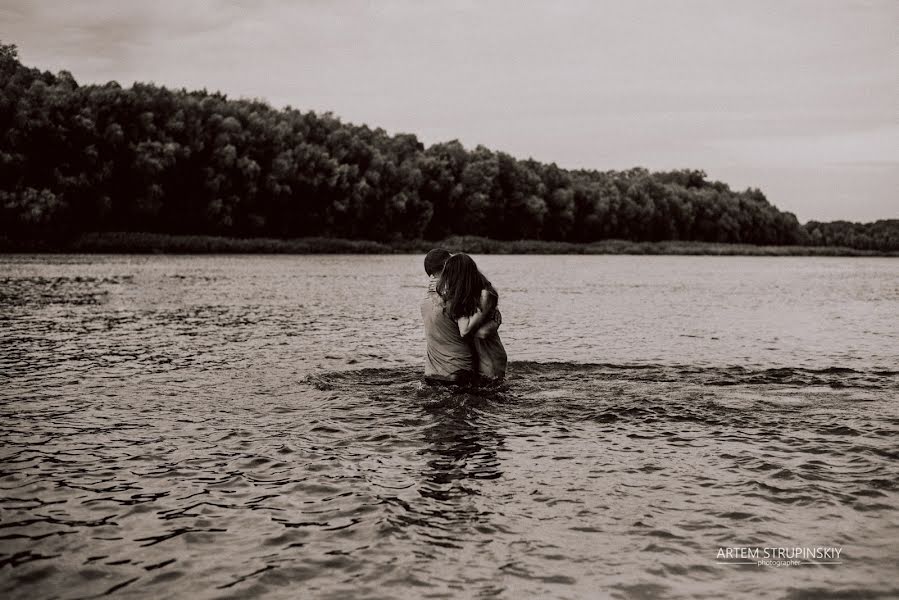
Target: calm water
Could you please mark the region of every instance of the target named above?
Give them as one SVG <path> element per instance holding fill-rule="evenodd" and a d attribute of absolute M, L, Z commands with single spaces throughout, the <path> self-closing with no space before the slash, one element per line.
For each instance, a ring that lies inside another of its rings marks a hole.
<path fill-rule="evenodd" d="M 505 388 L 486 394 L 434 392 L 417 384 L 423 346 L 418 306 L 426 284 L 419 257 L 204 257 L 0 256 L 0 596 L 12 598 L 171 597 L 447 598 L 896 597 L 899 584 L 899 259 L 709 257 L 475 257 L 500 291 L 504 322 L 500 331 L 512 362 Z M 715 564 L 718 547 L 842 546 L 841 565 L 785 567 Z"/>

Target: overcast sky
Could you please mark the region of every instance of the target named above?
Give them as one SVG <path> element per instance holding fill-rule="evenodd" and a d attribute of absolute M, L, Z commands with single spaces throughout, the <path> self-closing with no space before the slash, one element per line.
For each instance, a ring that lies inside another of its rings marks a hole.
<path fill-rule="evenodd" d="M 801 221 L 899 219 L 899 0 L 597 1 L 520 1 L 151 0 L 0 0 L 0 40 L 18 45 L 23 63 L 53 71 L 69 69 L 80 83 L 152 81 L 169 86 L 220 90 L 234 97 L 262 97 L 274 105 L 333 112 L 346 121 L 417 134 L 425 144 L 453 139 L 573 168 L 622 169 L 640 165 L 651 169 L 700 168 L 737 189 L 759 186 L 778 207 L 795 212 Z"/>

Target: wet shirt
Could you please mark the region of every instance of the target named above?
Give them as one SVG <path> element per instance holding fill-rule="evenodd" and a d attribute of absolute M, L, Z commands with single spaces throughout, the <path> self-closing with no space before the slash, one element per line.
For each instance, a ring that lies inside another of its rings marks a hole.
<path fill-rule="evenodd" d="M 459 332 L 457 323 L 443 312 L 443 300 L 435 290 L 432 280 L 426 297 L 421 304 L 421 310 L 425 331 L 426 345 L 425 376 L 446 377 L 457 371 L 474 371 L 474 359 L 471 347 L 464 341 Z"/>

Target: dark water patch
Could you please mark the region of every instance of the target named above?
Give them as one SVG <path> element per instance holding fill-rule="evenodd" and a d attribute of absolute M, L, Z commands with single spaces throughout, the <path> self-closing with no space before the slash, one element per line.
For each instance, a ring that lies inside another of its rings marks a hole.
<path fill-rule="evenodd" d="M 869 588 L 859 588 L 847 586 L 839 586 L 836 590 L 819 586 L 810 586 L 805 588 L 791 588 L 784 597 L 787 600 L 877 600 L 889 598 L 896 598 L 899 594 L 899 587 L 894 587 L 881 590 L 873 590 Z"/>
<path fill-rule="evenodd" d="M 109 292 L 105 287 L 132 284 L 133 275 L 113 275 L 101 277 L 84 276 L 64 277 L 43 277 L 39 276 L 23 277 L 0 277 L 0 306 L 15 307 L 62 305 L 81 306 L 102 304 L 108 300 Z"/>
<path fill-rule="evenodd" d="M 24 564 L 36 561 L 49 560 L 54 559 L 59 557 L 59 555 L 43 555 L 39 553 L 34 553 L 28 550 L 22 552 L 18 552 L 12 555 L 0 554 L 0 568 L 9 567 L 13 568 L 18 567 Z"/>

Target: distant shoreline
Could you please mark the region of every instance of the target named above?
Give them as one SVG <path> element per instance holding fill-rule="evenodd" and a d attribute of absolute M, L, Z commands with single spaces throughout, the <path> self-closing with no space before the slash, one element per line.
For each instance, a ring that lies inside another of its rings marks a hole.
<path fill-rule="evenodd" d="M 896 257 L 899 253 L 826 246 L 766 246 L 688 241 L 635 242 L 624 240 L 604 240 L 585 244 L 532 240 L 504 241 L 472 236 L 457 236 L 436 242 L 422 240 L 387 242 L 314 237 L 290 239 L 246 238 L 148 233 L 109 232 L 85 234 L 65 242 L 55 242 L 35 240 L 18 240 L 0 237 L 0 253 L 99 253 L 122 254 L 409 254 L 424 253 L 433 247 L 443 247 L 451 251 L 475 254 L 540 254 L 563 255 L 591 254 L 600 255 L 687 255 Z"/>

